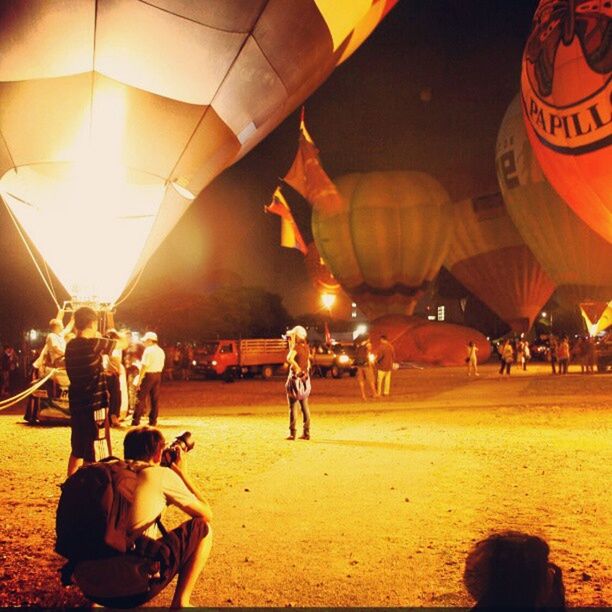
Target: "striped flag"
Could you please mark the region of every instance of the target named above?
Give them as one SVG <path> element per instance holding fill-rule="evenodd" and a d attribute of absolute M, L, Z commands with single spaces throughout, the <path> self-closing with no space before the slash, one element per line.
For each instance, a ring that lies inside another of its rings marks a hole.
<path fill-rule="evenodd" d="M 277 187 L 273 195 L 272 202 L 268 205 L 263 207 L 266 213 L 276 214 L 281 217 L 281 246 L 289 248 L 296 248 L 306 255 L 308 251 L 307 247 L 294 219 L 288 204 L 283 195 L 279 187 Z"/>

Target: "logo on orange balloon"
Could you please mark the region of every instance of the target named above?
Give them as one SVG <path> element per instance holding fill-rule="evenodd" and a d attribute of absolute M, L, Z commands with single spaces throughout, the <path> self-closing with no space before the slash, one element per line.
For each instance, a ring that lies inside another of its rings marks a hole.
<path fill-rule="evenodd" d="M 540 142 L 548 148 L 561 154 L 578 155 L 602 149 L 612 143 L 611 87 L 612 53 L 612 3 L 608 0 L 542 0 L 535 13 L 532 30 L 525 49 L 521 81 L 525 116 Z"/>

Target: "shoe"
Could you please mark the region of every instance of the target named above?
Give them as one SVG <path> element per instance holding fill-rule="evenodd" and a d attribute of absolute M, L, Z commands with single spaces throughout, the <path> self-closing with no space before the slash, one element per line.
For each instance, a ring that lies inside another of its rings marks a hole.
<path fill-rule="evenodd" d="M 308 433 L 304 433 L 301 437 L 300 435 L 300 439 L 306 440 L 310 440 L 310 435 Z"/>
<path fill-rule="evenodd" d="M 153 422 L 149 422 L 149 426 L 153 427 L 157 427 L 158 426 L 157 421 Z"/>
<path fill-rule="evenodd" d="M 138 422 L 132 421 L 130 425 L 132 427 L 136 427 L 140 426 L 140 423 Z"/>
<path fill-rule="evenodd" d="M 111 416 L 110 422 L 110 426 L 111 428 L 120 429 L 125 429 L 125 427 L 120 423 L 119 419 L 115 416 Z"/>
<path fill-rule="evenodd" d="M 295 441 L 296 437 L 295 434 L 291 434 L 285 439 L 288 440 Z"/>

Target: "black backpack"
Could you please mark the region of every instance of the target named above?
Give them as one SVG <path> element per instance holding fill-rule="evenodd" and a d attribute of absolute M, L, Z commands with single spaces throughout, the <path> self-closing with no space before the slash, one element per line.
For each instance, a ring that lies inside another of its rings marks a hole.
<path fill-rule="evenodd" d="M 101 559 L 125 553 L 133 543 L 128 536 L 127 526 L 130 503 L 127 496 L 135 487 L 138 472 L 127 462 L 111 457 L 102 461 L 83 466 L 63 483 L 56 515 L 56 540 L 55 551 L 67 559 L 73 564 L 83 560 Z"/>

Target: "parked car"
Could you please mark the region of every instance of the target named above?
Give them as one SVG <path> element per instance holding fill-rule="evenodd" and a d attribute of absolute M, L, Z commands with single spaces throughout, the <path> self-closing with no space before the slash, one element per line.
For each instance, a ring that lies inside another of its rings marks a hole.
<path fill-rule="evenodd" d="M 550 346 L 548 340 L 538 339 L 529 345 L 530 350 L 531 360 L 544 362 L 550 360 Z"/>
<path fill-rule="evenodd" d="M 352 345 L 337 343 L 330 345 L 319 343 L 314 343 L 311 347 L 312 352 L 311 357 L 311 364 L 313 373 L 324 378 L 329 373 L 334 378 L 341 378 L 345 373 L 355 377 L 356 369 L 354 365 L 354 356 L 352 350 Z"/>
<path fill-rule="evenodd" d="M 595 346 L 597 369 L 600 372 L 605 372 L 612 368 L 612 332 L 609 332 L 604 335 L 597 338 Z"/>

